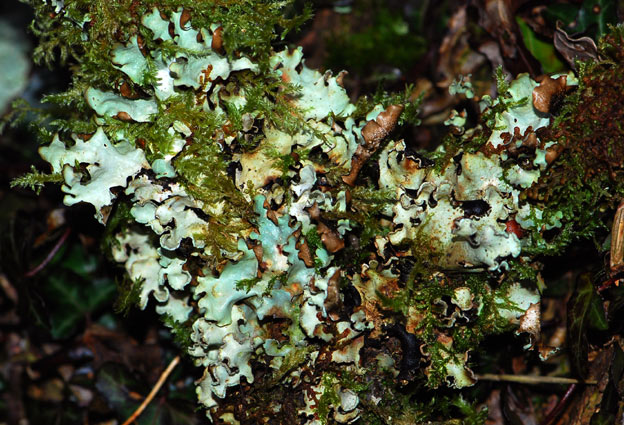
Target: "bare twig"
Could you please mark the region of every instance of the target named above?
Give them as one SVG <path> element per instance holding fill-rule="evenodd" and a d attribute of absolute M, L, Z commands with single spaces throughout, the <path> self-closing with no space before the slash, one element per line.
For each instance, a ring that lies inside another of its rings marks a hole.
<path fill-rule="evenodd" d="M 129 425 L 135 421 L 141 414 L 147 406 L 150 403 L 180 360 L 180 356 L 176 356 L 170 363 L 160 376 L 157 382 L 148 395 L 139 407 L 135 411 L 122 425 Z"/>
<path fill-rule="evenodd" d="M 349 174 L 342 177 L 343 181 L 350 186 L 353 186 L 358 175 L 365 162 L 378 150 L 383 140 L 393 131 L 404 108 L 404 105 L 390 105 L 373 120 L 368 121 L 362 130 L 362 137 L 364 140 L 364 144 L 359 144 L 355 152 L 351 162 L 351 169 Z"/>
<path fill-rule="evenodd" d="M 478 380 L 511 382 L 534 385 L 543 384 L 579 384 L 596 385 L 598 381 L 581 381 L 571 378 L 543 376 L 523 375 L 489 374 L 484 374 L 482 375 L 477 375 Z"/>
<path fill-rule="evenodd" d="M 568 389 L 564 395 L 541 423 L 540 425 L 548 425 L 552 423 L 560 414 L 571 397 L 576 388 L 576 384 L 572 384 Z"/>
<path fill-rule="evenodd" d="M 31 277 L 35 275 L 43 269 L 54 257 L 68 237 L 71 232 L 71 228 L 67 228 L 50 252 L 46 257 L 38 266 L 24 274 L 24 277 Z"/>
<path fill-rule="evenodd" d="M 14 304 L 18 305 L 18 293 L 14 286 L 11 283 L 8 278 L 4 273 L 0 273 L 0 287 L 4 293 Z"/>

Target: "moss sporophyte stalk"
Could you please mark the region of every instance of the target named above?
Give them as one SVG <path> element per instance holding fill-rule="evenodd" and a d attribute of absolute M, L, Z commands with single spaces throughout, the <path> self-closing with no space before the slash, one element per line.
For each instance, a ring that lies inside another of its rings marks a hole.
<path fill-rule="evenodd" d="M 481 98 L 481 118 L 474 128 L 458 131 L 434 152 L 413 153 L 405 140 L 393 140 L 393 127 L 415 117 L 418 103 L 398 94 L 385 103 L 352 103 L 341 83 L 343 74 L 321 73 L 304 65 L 302 48 L 273 50 L 271 43 L 299 25 L 308 13 L 289 19 L 295 9 L 291 2 L 237 0 L 233 2 L 64 0 L 32 3 L 36 13 L 34 28 L 43 42 L 34 54 L 38 60 L 53 61 L 53 51 L 74 62 L 70 90 L 47 98 L 66 112 L 48 125 L 48 141 L 39 151 L 53 171 L 48 176 L 35 171 L 15 183 L 34 186 L 60 180 L 67 204 L 90 203 L 102 225 L 117 219 L 108 249 L 128 273 L 130 290 L 141 309 L 151 302 L 203 374 L 197 382 L 197 399 L 212 421 L 254 423 L 255 418 L 277 415 L 283 423 L 350 423 L 387 414 L 417 420 L 432 406 L 411 403 L 397 386 L 416 381 L 422 391 L 443 387 L 464 388 L 477 382 L 469 363 L 470 355 L 487 335 L 524 329 L 523 322 L 539 303 L 537 254 L 560 252 L 573 238 L 589 236 L 600 225 L 599 218 L 581 212 L 601 203 L 613 206 L 623 180 L 595 170 L 600 166 L 620 175 L 622 126 L 608 125 L 610 149 L 605 152 L 571 142 L 595 133 L 595 120 L 577 118 L 592 89 L 592 111 L 598 118 L 616 95 L 604 79 L 622 80 L 621 27 L 603 44 L 610 61 L 585 67 L 581 75 L 555 75 L 565 99 L 560 113 L 537 109 L 534 99 L 551 79 L 539 83 L 522 73 L 507 85 L 500 75 L 499 98 Z M 579 170 L 585 172 L 580 188 L 557 185 L 557 178 L 573 178 Z M 460 398 L 451 400 L 467 418 L 481 417 Z M 468 80 L 463 80 L 452 87 L 472 94 Z M 609 192 L 597 190 L 607 178 L 612 183 Z M 391 410 L 398 399 L 402 410 Z M 374 180 L 366 172 L 377 169 Z"/>

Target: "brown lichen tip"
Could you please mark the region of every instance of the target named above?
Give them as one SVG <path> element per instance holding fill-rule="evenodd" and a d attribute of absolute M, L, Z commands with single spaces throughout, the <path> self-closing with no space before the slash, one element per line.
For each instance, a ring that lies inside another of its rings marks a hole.
<path fill-rule="evenodd" d="M 545 158 L 546 163 L 549 165 L 553 163 L 559 156 L 563 151 L 564 147 L 558 143 L 553 145 L 546 149 Z"/>
<path fill-rule="evenodd" d="M 344 240 L 340 237 L 339 233 L 333 230 L 323 223 L 318 223 L 317 227 L 317 231 L 319 234 L 322 242 L 329 253 L 333 254 L 343 249 L 345 245 Z"/>
<path fill-rule="evenodd" d="M 131 99 L 137 99 L 139 96 L 135 93 L 133 91 L 130 85 L 125 81 L 124 81 L 120 84 L 119 89 L 120 93 L 124 98 Z"/>
<path fill-rule="evenodd" d="M 190 21 L 191 17 L 191 14 L 189 10 L 184 8 L 180 16 L 180 22 L 179 20 L 180 27 L 184 29 L 186 28 L 186 24 Z"/>
<path fill-rule="evenodd" d="M 368 121 L 362 130 L 362 136 L 364 140 L 364 144 L 359 145 L 352 159 L 351 169 L 349 174 L 342 177 L 342 180 L 348 185 L 353 186 L 359 172 L 364 164 L 377 150 L 383 141 L 394 129 L 401 113 L 404 109 L 404 105 L 389 105 L 384 111 L 379 114 L 375 120 Z"/>
<path fill-rule="evenodd" d="M 211 46 L 212 49 L 220 53 L 223 53 L 223 27 L 219 26 L 213 33 L 212 41 Z"/>
<path fill-rule="evenodd" d="M 540 303 L 532 303 L 526 311 L 520 318 L 519 327 L 515 334 L 528 333 L 530 336 L 530 346 L 534 347 L 536 342 L 540 339 L 541 322 L 541 318 Z"/>
<path fill-rule="evenodd" d="M 114 116 L 114 117 L 122 121 L 126 122 L 130 122 L 134 121 L 130 115 L 126 112 L 125 111 L 121 111 Z"/>
<path fill-rule="evenodd" d="M 329 253 L 333 254 L 343 249 L 345 245 L 345 241 L 341 238 L 339 233 L 329 227 L 321 221 L 321 213 L 317 203 L 314 203 L 312 206 L 306 209 L 311 219 L 317 222 L 317 227 L 316 232 L 320 235 L 321 241 Z"/>
<path fill-rule="evenodd" d="M 314 267 L 314 260 L 311 252 L 306 240 L 302 238 L 297 242 L 296 247 L 299 251 L 298 258 L 302 260 L 307 267 Z"/>
<path fill-rule="evenodd" d="M 555 79 L 554 79 L 549 76 L 545 76 L 540 83 L 540 85 L 534 88 L 532 93 L 533 105 L 536 110 L 543 113 L 549 113 L 553 97 L 561 95 L 566 89 L 566 84 L 567 76 L 563 75 Z"/>

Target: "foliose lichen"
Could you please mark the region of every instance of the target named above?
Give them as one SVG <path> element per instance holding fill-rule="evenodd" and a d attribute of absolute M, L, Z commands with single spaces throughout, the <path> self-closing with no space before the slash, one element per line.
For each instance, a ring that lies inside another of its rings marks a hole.
<path fill-rule="evenodd" d="M 573 218 L 560 196 L 556 205 L 526 194 L 543 188 L 557 163 L 557 144 L 569 129 L 552 134 L 553 113 L 537 110 L 532 97 L 541 84 L 522 73 L 494 99 L 481 98 L 482 117 L 476 128 L 466 129 L 431 153 L 413 152 L 408 141 L 391 139 L 393 128 L 414 105 L 378 103 L 361 115 L 341 85 L 342 74 L 321 73 L 304 65 L 302 49 L 271 50 L 271 36 L 248 31 L 244 20 L 265 12 L 284 28 L 292 24 L 272 2 L 234 2 L 236 11 L 227 11 L 216 2 L 203 7 L 186 2 L 143 2 L 114 29 L 103 28 L 97 10 L 106 6 L 69 0 L 36 6 L 39 12 L 53 10 L 53 17 L 40 21 L 64 33 L 63 53 L 79 38 L 86 51 L 70 53 L 84 59 L 63 103 L 78 106 L 82 122 L 59 121 L 50 143 L 39 151 L 63 179 L 66 204 L 91 203 L 99 221 L 106 224 L 115 203 L 125 203 L 132 219 L 116 236 L 110 250 L 131 277 L 140 309 L 152 302 L 170 327 L 188 329 L 183 348 L 204 373 L 197 383 L 198 399 L 213 420 L 250 423 L 268 412 L 302 423 L 349 423 L 387 413 L 398 396 L 395 387 L 417 381 L 419 388 L 466 387 L 477 381 L 468 361 L 485 336 L 521 328 L 528 311 L 539 324 L 538 268 L 529 255 L 550 243 L 544 232 L 566 228 Z M 97 80 L 87 69 L 98 65 L 114 79 Z M 575 91 L 576 78 L 572 74 L 561 76 L 564 91 Z M 414 405 L 400 413 L 406 418 L 422 418 Z M 379 171 L 377 180 L 365 173 L 370 167 Z"/>

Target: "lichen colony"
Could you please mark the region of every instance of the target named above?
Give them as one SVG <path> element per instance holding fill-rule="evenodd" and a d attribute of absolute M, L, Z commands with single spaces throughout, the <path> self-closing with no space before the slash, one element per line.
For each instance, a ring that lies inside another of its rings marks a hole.
<path fill-rule="evenodd" d="M 554 168 L 566 171 L 566 145 L 551 128 L 555 117 L 543 95 L 579 93 L 588 84 L 572 73 L 545 77 L 538 83 L 523 73 L 508 84 L 500 75 L 498 98 L 479 98 L 481 116 L 470 129 L 459 112 L 448 121 L 454 132 L 433 152 L 416 151 L 407 140 L 394 140 L 393 128 L 416 115 L 418 96 L 390 95 L 379 103 L 352 102 L 342 84 L 343 74 L 321 73 L 306 66 L 301 48 L 252 49 L 230 35 L 235 27 L 224 22 L 231 17 L 217 6 L 196 17 L 192 9 L 141 2 L 126 33 L 109 46 L 108 64 L 100 65 L 115 79 L 103 83 L 79 73 L 73 81 L 73 100 L 84 118 L 81 122 L 63 123 L 40 152 L 62 184 L 66 206 L 82 202 L 94 205 L 96 218 L 112 232 L 110 248 L 114 260 L 123 265 L 131 281 L 126 290 L 142 309 L 151 303 L 183 344 L 183 349 L 204 372 L 196 384 L 198 400 L 212 420 L 243 424 L 256 408 L 308 424 L 349 423 L 393 404 L 396 387 L 413 381 L 429 388 L 464 388 L 477 382 L 469 361 L 472 353 L 486 336 L 509 331 L 528 334 L 526 349 L 537 348 L 541 280 L 533 256 L 570 242 L 568 235 L 551 237 L 564 229 L 592 227 L 570 213 L 580 204 L 575 198 L 555 205 L 530 194 L 543 189 Z M 38 6 L 53 9 L 61 23 L 92 44 L 95 30 L 104 31 L 90 14 L 80 14 L 80 1 Z M 473 97 L 468 79 L 451 87 Z M 81 66 L 88 67 L 94 54 L 87 52 Z M 572 102 L 564 113 L 574 114 Z"/>

